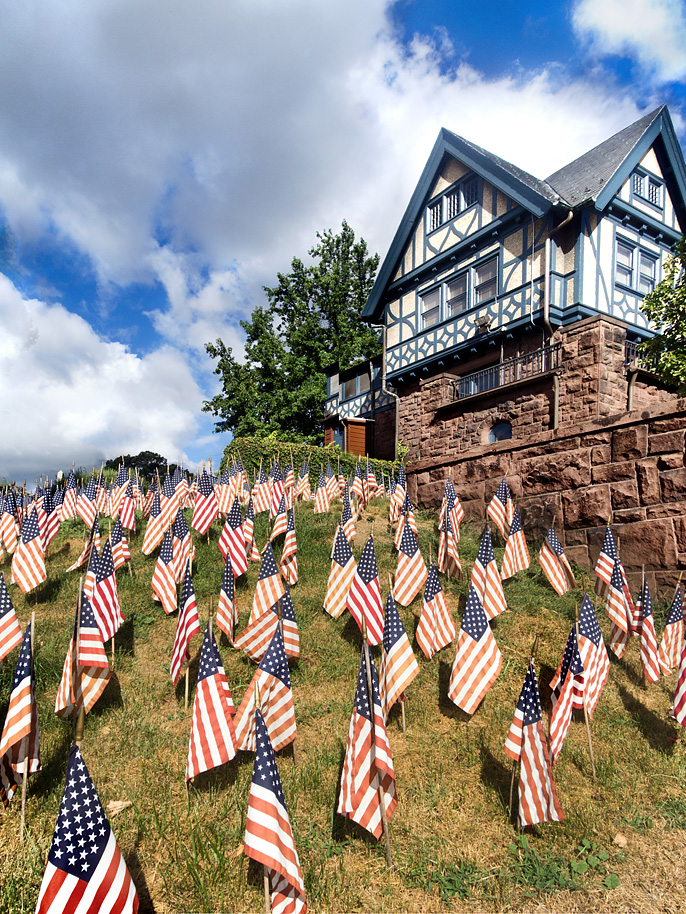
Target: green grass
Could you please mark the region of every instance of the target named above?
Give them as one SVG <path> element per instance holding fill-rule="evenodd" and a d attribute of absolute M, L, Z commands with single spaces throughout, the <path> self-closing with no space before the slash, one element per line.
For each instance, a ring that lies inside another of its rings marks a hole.
<path fill-rule="evenodd" d="M 509 805 L 511 763 L 502 750 L 536 634 L 539 640 L 536 666 L 544 705 L 582 592 L 557 597 L 534 560 L 538 544 L 529 543 L 533 566 L 504 585 L 509 610 L 492 626 L 503 656 L 503 671 L 474 717 L 467 722 L 446 698 L 454 645 L 427 662 L 418 650 L 419 674 L 407 691 L 405 735 L 396 709 L 387 726 L 395 763 L 399 804 L 390 825 L 394 867 L 388 874 L 383 846 L 334 812 L 360 657 L 360 636 L 348 613 L 334 622 L 322 610 L 337 513 L 316 517 L 308 505 L 296 508 L 300 579 L 292 594 L 301 636 L 301 658 L 291 669 L 297 725 L 298 765 L 288 748 L 277 757 L 311 911 L 404 910 L 519 910 L 526 908 L 578 910 L 662 910 L 650 887 L 676 901 L 682 890 L 678 874 L 686 856 L 674 832 L 686 828 L 686 756 L 681 728 L 667 718 L 675 676 L 646 689 L 642 683 L 637 640 L 631 642 L 625 660 L 611 663 L 610 678 L 591 723 L 598 779 L 592 782 L 584 719 L 575 717 L 554 772 L 566 820 L 517 832 Z M 141 555 L 141 532 L 131 542 L 133 575 L 123 568 L 117 576 L 126 622 L 116 639 L 113 679 L 86 722 L 83 753 L 105 808 L 111 800 L 131 800 L 133 805 L 110 820 L 139 891 L 142 911 L 262 910 L 262 876 L 241 853 L 253 758 L 243 752 L 230 764 L 199 777 L 187 792 L 184 779 L 191 711 L 184 712 L 183 686 L 172 687 L 168 665 L 177 621 L 151 600 L 150 582 L 155 558 Z M 36 612 L 36 674 L 43 771 L 29 779 L 27 810 L 29 840 L 22 849 L 18 842 L 19 802 L 0 816 L 0 913 L 33 910 L 63 788 L 66 757 L 74 726 L 56 717 L 53 708 L 75 611 L 78 574 L 64 572 L 81 550 L 85 528 L 74 520 L 65 525 L 49 551 L 47 582 L 25 599 L 15 586 L 10 589 L 22 626 Z M 219 591 L 223 565 L 216 544 L 221 526 L 214 524 L 208 541 L 193 534 L 198 548 L 193 577 L 202 626 Z M 384 502 L 374 503 L 359 523 L 354 549 L 357 559 L 372 528 L 384 596 L 396 563 Z M 464 579 L 443 581 L 447 601 L 459 625 L 469 572 L 478 549 L 481 526 L 463 525 L 459 547 Z M 235 702 L 238 706 L 256 667 L 221 639 L 220 648 Z M 254 563 L 236 585 L 242 627 L 248 615 L 259 568 Z M 419 541 L 425 557 L 437 550 L 436 514 L 418 511 Z M 0 720 L 9 700 L 16 651 L 0 670 Z M 412 639 L 421 608 L 421 597 L 399 612 Z M 191 704 L 200 638 L 192 643 Z M 260 515 L 256 524 L 258 543 L 266 541 L 266 517 Z M 618 830 L 628 837 L 625 851 L 612 842 Z M 656 602 L 656 617 L 661 619 L 671 594 Z M 610 626 L 598 605 L 599 618 L 606 638 Z"/>

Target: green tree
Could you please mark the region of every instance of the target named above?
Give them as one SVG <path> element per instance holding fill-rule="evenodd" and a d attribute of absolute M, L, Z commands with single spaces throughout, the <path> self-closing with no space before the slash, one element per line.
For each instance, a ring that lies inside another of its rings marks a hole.
<path fill-rule="evenodd" d="M 664 279 L 643 300 L 641 307 L 658 331 L 656 336 L 641 345 L 641 352 L 649 360 L 654 362 L 657 372 L 664 381 L 677 386 L 680 395 L 686 394 L 686 238 L 682 238 L 675 246 L 675 255 L 666 262 Z"/>
<path fill-rule="evenodd" d="M 128 454 L 123 456 L 124 464 L 127 469 L 137 468 L 146 478 L 154 476 L 157 469 L 163 477 L 167 469 L 167 459 L 155 452 L 147 451 L 143 451 L 134 456 Z M 117 471 L 122 460 L 121 456 L 105 461 L 104 468 Z"/>
<path fill-rule="evenodd" d="M 290 273 L 278 275 L 278 284 L 273 288 L 264 287 L 268 303 L 255 308 L 249 321 L 240 321 L 246 335 L 244 364 L 239 363 L 221 339 L 206 345 L 207 353 L 218 362 L 214 372 L 222 378 L 222 392 L 203 404 L 203 410 L 216 416 L 215 431 L 231 431 L 237 436 L 265 436 L 271 434 L 317 443 L 322 438 L 327 366 L 335 364 L 344 369 L 364 359 L 373 358 L 381 349 L 378 333 L 360 322 L 360 314 L 372 287 L 379 259 L 377 254 L 370 257 L 365 240 L 356 241 L 354 231 L 344 221 L 340 233 L 335 234 L 330 230 L 317 234 L 318 243 L 308 252 L 313 262 L 306 266 L 298 257 L 292 260 Z"/>

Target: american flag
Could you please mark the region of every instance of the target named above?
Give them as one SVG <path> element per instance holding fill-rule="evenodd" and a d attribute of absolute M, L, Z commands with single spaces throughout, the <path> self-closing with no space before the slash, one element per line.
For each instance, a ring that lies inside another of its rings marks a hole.
<path fill-rule="evenodd" d="M 190 660 L 189 645 L 192 637 L 200 633 L 200 627 L 195 596 L 189 564 L 186 564 L 180 602 L 180 607 L 174 644 L 173 646 L 170 673 L 174 686 L 178 682 L 184 661 Z"/>
<path fill-rule="evenodd" d="M 516 762 L 520 760 L 523 743 L 523 730 L 525 714 L 533 701 L 532 683 L 536 683 L 535 672 L 532 659 L 530 659 L 527 673 L 515 710 L 512 722 L 507 735 L 504 747 L 504 753 Z"/>
<path fill-rule="evenodd" d="M 280 535 L 286 532 L 287 528 L 287 519 L 285 495 L 282 495 L 279 504 L 270 536 L 270 540 L 272 541 Z"/>
<path fill-rule="evenodd" d="M 391 523 L 394 523 L 398 518 L 402 507 L 405 501 L 406 493 L 406 479 L 404 465 L 401 464 L 398 477 L 391 498 L 389 508 L 389 518 Z"/>
<path fill-rule="evenodd" d="M 111 529 L 110 540 L 115 568 L 116 570 L 123 566 L 127 561 L 131 560 L 131 553 L 120 521 L 118 519 Z"/>
<path fill-rule="evenodd" d="M 96 911 L 100 914 L 134 914 L 138 909 L 138 899 L 134 885 L 78 747 L 74 744 L 69 751 L 65 787 L 39 893 L 35 914 L 89 914 Z"/>
<path fill-rule="evenodd" d="M 92 550 L 99 551 L 100 547 L 100 538 L 99 523 L 97 517 L 91 528 L 84 544 L 83 550 L 77 559 L 67 570 L 69 572 L 77 569 L 85 565 L 90 566 Z"/>
<path fill-rule="evenodd" d="M 98 548 L 93 544 L 90 553 L 89 561 L 84 583 L 83 589 L 89 598 L 92 596 L 97 576 L 97 571 L 99 559 L 99 555 Z"/>
<path fill-rule="evenodd" d="M 254 595 L 250 618 L 251 623 L 273 607 L 283 595 L 285 591 L 280 573 L 275 561 L 272 545 L 268 540 L 262 556 L 259 575 Z"/>
<path fill-rule="evenodd" d="M 255 697 L 255 684 L 259 689 L 261 708 L 274 750 L 278 751 L 293 741 L 296 736 L 296 727 L 289 669 L 281 630 L 277 624 L 270 644 L 247 689 L 234 720 L 238 748 L 247 751 L 255 751 L 255 731 L 254 727 Z"/>
<path fill-rule="evenodd" d="M 674 699 L 673 705 L 671 711 L 673 717 L 682 727 L 686 727 L 686 643 L 685 641 L 681 653 Z"/>
<path fill-rule="evenodd" d="M 552 587 L 561 597 L 571 588 L 577 585 L 570 565 L 564 553 L 563 548 L 553 528 L 550 527 L 539 552 L 538 559 L 540 565 Z"/>
<path fill-rule="evenodd" d="M 504 477 L 490 502 L 487 509 L 487 515 L 499 529 L 504 539 L 506 539 L 512 523 L 514 509 L 514 505 L 509 488 Z"/>
<path fill-rule="evenodd" d="M 47 489 L 43 497 L 43 509 L 45 513 L 44 548 L 46 550 L 50 543 L 59 531 L 61 523 L 61 514 L 59 509 L 54 500 L 50 489 Z"/>
<path fill-rule="evenodd" d="M 154 598 L 161 603 L 166 613 L 170 614 L 176 611 L 178 607 L 177 583 L 175 573 L 172 539 L 169 528 L 165 534 L 157 561 L 153 572 L 151 584 Z"/>
<path fill-rule="evenodd" d="M 356 533 L 355 519 L 354 519 L 351 507 L 347 483 L 346 482 L 343 498 L 343 507 L 341 519 L 341 523 L 348 542 L 351 543 L 355 537 Z"/>
<path fill-rule="evenodd" d="M 231 557 L 227 553 L 223 574 L 217 609 L 216 621 L 219 628 L 227 637 L 230 643 L 233 644 L 234 632 L 239 620 L 238 611 L 235 594 L 234 576 L 231 563 Z"/>
<path fill-rule="evenodd" d="M 405 525 L 401 542 L 393 588 L 394 599 L 403 606 L 409 606 L 418 594 L 426 582 L 428 573 L 415 536 L 409 524 Z"/>
<path fill-rule="evenodd" d="M 623 577 L 623 571 L 618 554 L 616 554 L 605 607 L 606 613 L 611 621 L 610 647 L 619 659 L 625 652 L 631 628 L 632 603 L 631 609 L 627 603 Z"/>
<path fill-rule="evenodd" d="M 202 535 L 206 534 L 215 518 L 218 516 L 218 507 L 216 498 L 214 492 L 214 487 L 211 479 L 204 467 L 198 485 L 198 489 L 195 500 L 193 513 L 190 526 Z"/>
<path fill-rule="evenodd" d="M 283 576 L 287 583 L 291 585 L 297 584 L 298 576 L 297 543 L 294 519 L 294 510 L 292 507 L 289 513 L 287 530 L 280 561 L 280 569 Z"/>
<path fill-rule="evenodd" d="M 92 527 L 93 523 L 97 516 L 97 509 L 96 502 L 97 496 L 94 476 L 92 475 L 90 480 L 83 492 L 77 497 L 76 512 L 88 528 Z"/>
<path fill-rule="evenodd" d="M 230 554 L 234 575 L 237 577 L 247 572 L 247 562 L 245 537 L 242 524 L 240 501 L 235 497 L 219 541 L 219 548 L 225 561 L 227 554 Z"/>
<path fill-rule="evenodd" d="M 255 709 L 256 746 L 254 766 L 247 811 L 244 850 L 246 855 L 267 867 L 271 890 L 271 906 L 273 914 L 305 914 L 307 908 L 302 874 L 286 807 L 285 800 L 273 749 L 266 724 L 260 710 Z"/>
<path fill-rule="evenodd" d="M 679 583 L 673 600 L 664 630 L 658 655 L 658 659 L 663 675 L 669 676 L 678 663 L 684 641 L 684 626 L 681 584 Z"/>
<path fill-rule="evenodd" d="M 326 612 L 334 619 L 339 617 L 345 610 L 349 591 L 356 571 L 356 565 L 353 554 L 340 522 L 335 536 L 330 573 L 327 584 L 327 588 L 323 606 Z"/>
<path fill-rule="evenodd" d="M 437 559 L 438 565 L 438 569 L 449 577 L 460 575 L 462 570 L 457 547 L 457 540 L 455 536 L 450 511 L 445 511 L 440 527 L 438 554 Z"/>
<path fill-rule="evenodd" d="M 384 721 L 377 676 L 373 661 L 369 655 L 373 696 L 370 702 L 365 660 L 365 646 L 363 644 L 354 702 L 340 784 L 338 813 L 349 818 L 379 839 L 383 830 L 379 797 L 379 785 L 383 792 L 387 822 L 391 818 L 397 805 L 395 776 L 392 755 Z"/>
<path fill-rule="evenodd" d="M 435 565 L 431 562 L 424 594 L 422 610 L 416 632 L 417 642 L 428 661 L 441 649 L 454 641 L 456 634 L 455 623 L 447 606 L 442 588 Z"/>
<path fill-rule="evenodd" d="M 28 773 L 34 773 L 40 770 L 38 718 L 35 696 L 35 682 L 31 638 L 32 625 L 29 621 L 25 630 L 15 670 L 10 698 L 0 742 L 0 798 L 7 807 L 17 787 L 21 782 L 25 766 L 28 762 Z"/>
<path fill-rule="evenodd" d="M 384 621 L 383 650 L 379 669 L 380 689 L 380 699 L 384 720 L 387 720 L 389 712 L 397 700 L 402 698 L 405 690 L 419 673 L 419 668 L 404 627 L 401 620 L 392 595 L 389 593 L 386 603 Z"/>
<path fill-rule="evenodd" d="M 399 549 L 403 531 L 405 524 L 409 525 L 416 538 L 418 538 L 418 529 L 414 513 L 409 496 L 406 496 L 401 513 L 395 535 L 394 542 L 396 549 Z"/>
<path fill-rule="evenodd" d="M 269 494 L 268 481 L 260 462 L 259 470 L 252 493 L 255 514 L 269 510 Z"/>
<path fill-rule="evenodd" d="M 319 514 L 328 512 L 330 505 L 330 501 L 326 485 L 326 481 L 323 472 L 320 472 L 315 495 L 314 513 Z"/>
<path fill-rule="evenodd" d="M 252 496 L 250 496 L 248 502 L 245 516 L 243 520 L 243 532 L 248 560 L 253 561 L 260 561 L 260 555 L 255 543 L 254 530 L 255 513 Z"/>
<path fill-rule="evenodd" d="M 18 540 L 19 534 L 19 530 L 16 518 L 16 507 L 14 494 L 10 491 L 5 494 L 2 506 L 2 512 L 0 515 L 0 538 L 4 544 L 6 551 L 11 554 L 15 550 Z"/>
<path fill-rule="evenodd" d="M 460 540 L 459 526 L 464 517 L 464 512 L 451 480 L 452 479 L 448 478 L 445 486 L 444 495 L 439 514 L 439 529 L 442 529 L 445 513 L 449 514 L 452 527 L 456 542 Z"/>
<path fill-rule="evenodd" d="M 284 477 L 284 495 L 287 512 L 292 508 L 294 499 L 293 500 L 294 483 L 295 485 L 294 474 L 292 464 L 288 464 L 284 469 L 283 473 Z"/>
<path fill-rule="evenodd" d="M 55 705 L 55 713 L 62 718 L 74 717 L 83 705 L 87 714 L 104 690 L 110 678 L 109 664 L 104 650 L 103 641 L 91 606 L 86 595 L 82 593 L 81 599 L 64 665 Z"/>
<path fill-rule="evenodd" d="M 269 518 L 271 522 L 278 512 L 279 506 L 284 493 L 284 478 L 280 467 L 278 461 L 272 466 L 269 476 L 271 483 L 271 492 L 269 504 Z"/>
<path fill-rule="evenodd" d="M 325 483 L 329 504 L 336 498 L 340 497 L 340 489 L 336 475 L 335 475 L 330 462 L 328 460 L 326 470 Z"/>
<path fill-rule="evenodd" d="M 23 523 L 21 529 L 21 536 L 12 558 L 11 569 L 11 582 L 18 584 L 25 595 L 46 580 L 47 574 L 45 564 L 42 539 L 35 506 Z"/>
<path fill-rule="evenodd" d="M 647 579 L 644 577 L 638 604 L 640 611 L 640 626 L 641 646 L 640 653 L 645 681 L 653 683 L 658 681 L 660 677 L 660 671 L 652 605 Z"/>
<path fill-rule="evenodd" d="M 186 771 L 186 782 L 200 773 L 228 762 L 235 757 L 237 749 L 235 732 L 231 716 L 235 711 L 228 683 L 215 638 L 208 622 L 204 635 L 200 656 Z"/>
<path fill-rule="evenodd" d="M 574 708 L 584 708 L 585 672 L 579 650 L 575 625 L 571 631 L 557 672 L 552 682 L 550 725 L 550 746 L 552 761 L 555 762 L 561 750 L 569 728 Z"/>
<path fill-rule="evenodd" d="M 76 517 L 76 479 L 73 467 L 69 474 L 64 490 L 62 502 L 62 521 Z"/>
<path fill-rule="evenodd" d="M 135 504 L 132 483 L 129 481 L 123 498 L 122 498 L 119 509 L 119 520 L 122 526 L 134 532 L 136 527 L 135 512 Z"/>
<path fill-rule="evenodd" d="M 110 543 L 107 539 L 97 562 L 97 569 L 95 582 L 90 599 L 104 642 L 113 637 L 124 620 L 121 610 Z"/>
<path fill-rule="evenodd" d="M 7 589 L 3 572 L 0 572 L 0 661 L 4 659 L 11 651 L 22 642 L 22 633 L 15 610 Z"/>
<path fill-rule="evenodd" d="M 279 612 L 281 612 L 281 624 L 286 654 L 289 659 L 299 659 L 300 653 L 300 645 L 299 634 L 288 583 L 286 585 L 286 593 L 271 609 L 249 624 L 234 641 L 234 647 L 245 652 L 253 661 L 258 662 L 263 658 L 270 644 L 279 621 Z"/>
<path fill-rule="evenodd" d="M 301 500 L 309 500 L 310 496 L 309 471 L 309 467 L 307 462 L 305 459 L 302 464 L 297 483 L 296 482 L 294 493 L 294 498 Z"/>
<path fill-rule="evenodd" d="M 232 466 L 230 472 L 227 460 L 220 482 L 215 488 L 215 493 L 217 500 L 219 514 L 227 514 L 230 509 L 231 504 L 236 494 L 232 489 L 232 480 L 235 481 L 235 462 Z"/>
<path fill-rule="evenodd" d="M 586 710 L 592 716 L 600 696 L 609 674 L 609 660 L 594 608 L 589 596 L 585 593 L 579 612 L 578 635 L 578 646 L 582 664 L 584 668 Z"/>
<path fill-rule="evenodd" d="M 502 666 L 502 657 L 489 625 L 487 616 L 474 586 L 471 584 L 458 638 L 457 650 L 450 677 L 449 698 L 466 713 L 473 714 L 490 688 L 499 676 Z"/>
<path fill-rule="evenodd" d="M 342 472 L 340 462 L 340 456 L 338 459 L 338 471 L 337 475 L 338 485 L 338 494 L 341 499 L 343 499 L 346 492 L 347 486 L 347 482 L 345 476 Z"/>
<path fill-rule="evenodd" d="M 158 492 L 155 492 L 153 499 L 143 540 L 141 550 L 144 555 L 148 555 L 152 553 L 164 536 L 165 529 L 160 503 L 160 497 Z"/>
<path fill-rule="evenodd" d="M 493 550 L 490 531 L 486 524 L 474 564 L 470 583 L 474 588 L 489 621 L 507 609 L 507 605 Z"/>
<path fill-rule="evenodd" d="M 355 471 L 351 490 L 351 494 L 357 497 L 359 503 L 363 505 L 365 504 L 364 498 L 365 494 L 364 489 L 364 481 L 359 460 L 358 460 Z"/>
<path fill-rule="evenodd" d="M 384 612 L 380 589 L 377 564 L 374 549 L 373 538 L 371 534 L 364 548 L 349 590 L 346 604 L 361 631 L 362 629 L 362 620 L 365 620 L 369 645 L 377 645 L 381 643 L 383 635 L 383 622 Z"/>
<path fill-rule="evenodd" d="M 192 561 L 195 555 L 195 548 L 192 542 L 192 538 L 182 511 L 180 508 L 172 526 L 172 539 L 174 555 L 174 560 L 175 576 L 177 583 L 181 581 L 185 572 L 186 565 Z"/>
<path fill-rule="evenodd" d="M 596 576 L 595 590 L 598 595 L 605 598 L 608 593 L 611 581 L 617 553 L 616 545 L 608 524 L 604 539 L 594 572 Z"/>
<path fill-rule="evenodd" d="M 548 821 L 562 821 L 564 817 L 557 795 L 548 748 L 543 728 L 540 698 L 533 663 L 530 664 L 515 715 L 514 727 L 518 715 L 521 715 L 521 749 L 520 754 L 521 766 L 518 793 L 519 802 L 518 823 L 520 828 Z"/>
<path fill-rule="evenodd" d="M 518 509 L 515 507 L 503 558 L 501 579 L 506 580 L 518 572 L 525 570 L 530 567 L 530 559 Z"/>

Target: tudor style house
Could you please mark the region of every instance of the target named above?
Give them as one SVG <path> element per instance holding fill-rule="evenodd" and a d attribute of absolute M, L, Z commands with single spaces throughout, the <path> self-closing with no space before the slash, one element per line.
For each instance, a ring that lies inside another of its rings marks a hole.
<path fill-rule="evenodd" d="M 391 456 L 399 437 L 408 447 L 417 472 L 449 465 L 455 453 L 507 439 L 524 440 L 539 431 L 563 429 L 586 419 L 604 417 L 674 396 L 642 368 L 634 347 L 651 333 L 640 300 L 660 281 L 665 260 L 686 229 L 686 166 L 668 110 L 663 105 L 542 181 L 446 129 L 442 128 L 381 268 L 361 317 L 383 329 L 384 349 L 381 361 L 349 370 L 344 377 L 330 372 L 326 417 L 327 438 L 348 449 Z M 363 422 L 371 423 L 365 434 L 350 430 Z"/>

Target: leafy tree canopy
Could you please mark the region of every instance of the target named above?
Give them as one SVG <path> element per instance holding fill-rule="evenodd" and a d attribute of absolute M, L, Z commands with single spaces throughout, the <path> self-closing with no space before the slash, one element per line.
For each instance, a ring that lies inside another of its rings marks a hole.
<path fill-rule="evenodd" d="M 674 256 L 667 261 L 665 268 L 665 277 L 643 300 L 641 307 L 658 331 L 656 336 L 641 345 L 642 354 L 655 363 L 657 373 L 667 382 L 676 385 L 681 395 L 686 394 L 686 237 L 676 244 Z"/>
<path fill-rule="evenodd" d="M 167 460 L 162 456 L 154 452 L 148 451 L 143 451 L 136 455 L 123 455 L 124 464 L 126 468 L 137 468 L 146 477 L 154 476 L 157 469 L 163 475 L 167 469 Z M 121 455 L 105 462 L 104 469 L 118 470 L 122 460 Z"/>
<path fill-rule="evenodd" d="M 378 333 L 360 322 L 360 314 L 372 287 L 379 259 L 377 254 L 370 257 L 365 240 L 356 241 L 354 231 L 344 221 L 340 233 L 335 234 L 330 230 L 317 234 L 317 244 L 308 252 L 313 262 L 306 266 L 298 257 L 292 260 L 290 273 L 278 275 L 278 284 L 273 288 L 264 287 L 268 303 L 254 308 L 250 320 L 240 322 L 246 333 L 245 363 L 239 363 L 221 339 L 206 345 L 207 353 L 218 362 L 214 372 L 222 378 L 222 392 L 203 404 L 203 410 L 216 416 L 215 432 L 230 431 L 236 435 L 263 437 L 270 434 L 316 443 L 322 438 L 327 366 L 337 363 L 342 370 L 364 359 L 373 358 L 381 349 Z"/>

